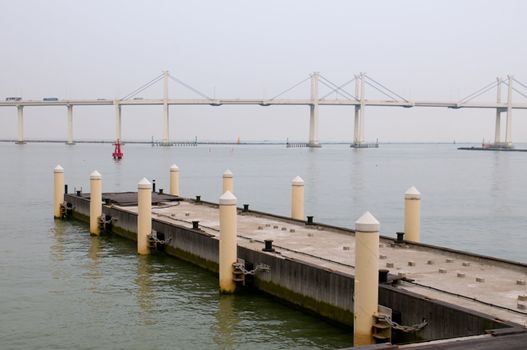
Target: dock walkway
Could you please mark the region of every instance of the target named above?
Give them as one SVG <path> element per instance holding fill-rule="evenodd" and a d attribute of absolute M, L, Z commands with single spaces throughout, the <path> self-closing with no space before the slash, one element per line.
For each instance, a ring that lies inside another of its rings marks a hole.
<path fill-rule="evenodd" d="M 527 265 L 433 246 L 407 243 L 400 244 L 389 238 L 381 237 L 380 246 L 380 268 L 384 268 L 404 279 L 398 283 L 397 287 L 423 296 L 430 299 L 446 302 L 489 315 L 503 321 L 515 323 L 522 327 L 527 327 L 527 301 L 520 301 L 527 293 Z M 251 211 L 245 213 L 240 211 L 238 218 L 238 245 L 255 250 L 261 250 L 265 240 L 273 240 L 274 253 L 266 253 L 294 259 L 348 274 L 354 275 L 355 248 L 353 231 L 319 224 L 307 225 L 303 222 Z M 158 220 L 192 229 L 192 221 L 199 220 L 200 229 L 219 239 L 219 213 L 217 207 L 202 202 L 183 201 L 161 204 L 153 207 L 153 218 Z M 128 206 L 117 206 L 121 210 L 136 213 L 138 207 Z"/>

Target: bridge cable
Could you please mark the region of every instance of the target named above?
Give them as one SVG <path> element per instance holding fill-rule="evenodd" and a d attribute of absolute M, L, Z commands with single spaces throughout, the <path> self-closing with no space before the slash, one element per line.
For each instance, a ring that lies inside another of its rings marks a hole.
<path fill-rule="evenodd" d="M 214 99 L 196 89 L 191 86 L 187 84 L 175 77 L 170 74 L 168 76 L 174 81 L 182 85 L 188 89 L 201 96 L 202 97 L 211 101 L 215 100 Z"/>
<path fill-rule="evenodd" d="M 330 87 L 332 90 L 328 93 L 319 99 L 322 100 L 326 98 L 326 97 L 330 95 L 334 92 L 340 93 L 345 96 L 351 97 L 356 100 L 358 101 L 359 99 L 349 92 L 343 88 L 352 82 L 356 80 L 356 77 L 355 77 L 347 82 L 339 86 L 332 82 L 328 79 L 321 75 L 319 76 L 334 87 Z"/>
<path fill-rule="evenodd" d="M 497 86 L 498 83 L 495 81 L 491 82 L 493 83 L 488 84 L 476 91 L 462 99 L 457 102 L 457 104 L 461 104 L 466 103 L 477 97 L 493 88 Z"/>
<path fill-rule="evenodd" d="M 163 78 L 163 74 L 161 74 L 148 82 L 142 85 L 138 88 L 134 90 L 119 100 L 125 100 L 130 98 L 136 95 L 140 92 L 151 86 L 156 83 Z"/>
<path fill-rule="evenodd" d="M 487 89 L 482 90 L 477 94 L 473 95 L 471 98 L 463 100 L 460 102 L 457 103 L 460 104 L 464 104 L 469 102 L 477 97 L 478 97 L 487 92 L 491 90 L 497 86 L 497 82 L 495 86 L 492 86 L 485 88 Z"/>
<path fill-rule="evenodd" d="M 513 80 L 517 83 L 519 84 L 526 89 L 527 89 L 527 85 L 524 84 L 518 80 L 513 77 L 512 80 Z"/>
<path fill-rule="evenodd" d="M 269 100 L 270 101 L 271 101 L 288 92 L 292 90 L 311 78 L 309 75 L 307 78 L 303 80 L 289 88 L 280 93 Z"/>
<path fill-rule="evenodd" d="M 372 78 L 369 76 L 365 74 L 364 73 L 364 77 L 368 79 L 382 88 L 399 98 L 405 101 L 405 102 L 409 102 L 409 100 L 408 100 L 385 86 Z M 372 86 L 371 84 L 368 85 Z M 393 97 L 392 98 L 393 100 Z"/>
<path fill-rule="evenodd" d="M 134 96 L 143 91 L 149 87 L 156 83 L 162 79 L 162 76 L 160 76 L 156 78 L 138 88 L 122 98 L 120 99 L 123 100 L 128 99 Z"/>
<path fill-rule="evenodd" d="M 512 90 L 513 90 L 522 96 L 526 98 L 527 98 L 527 95 L 526 95 L 520 91 L 513 87 Z"/>
<path fill-rule="evenodd" d="M 382 94 L 386 96 L 392 100 L 392 101 L 397 102 L 397 100 L 392 96 L 388 94 L 384 91 L 381 90 L 381 89 L 367 81 L 365 81 L 365 83 L 378 91 Z M 409 101 L 404 100 L 407 102 Z"/>
<path fill-rule="evenodd" d="M 322 80 L 320 80 L 320 83 L 333 90 L 328 94 L 319 99 L 322 99 L 326 97 L 330 94 L 331 94 L 339 89 L 335 89 L 333 85 L 335 85 L 334 84 L 330 82 L 328 83 Z M 344 96 L 353 99 L 354 99 L 359 102 L 358 98 L 357 98 L 350 93 L 343 89 L 339 92 Z M 328 84 L 331 83 L 332 85 Z"/>

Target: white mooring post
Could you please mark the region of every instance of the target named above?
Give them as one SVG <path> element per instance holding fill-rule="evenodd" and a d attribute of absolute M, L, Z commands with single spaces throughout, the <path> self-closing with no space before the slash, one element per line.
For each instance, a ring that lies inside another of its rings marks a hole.
<path fill-rule="evenodd" d="M 233 265 L 237 260 L 237 206 L 236 208 L 237 199 L 231 192 L 227 191 L 219 198 L 220 222 L 219 262 L 219 285 L 221 293 L 233 293 L 236 287 L 233 276 Z"/>
<path fill-rule="evenodd" d="M 223 189 L 222 193 L 224 193 L 228 191 L 232 193 L 234 192 L 233 189 L 233 174 L 228 168 L 223 174 Z"/>
<path fill-rule="evenodd" d="M 354 346 L 360 346 L 374 344 L 374 341 L 372 328 L 374 324 L 374 317 L 377 313 L 378 307 L 378 284 L 379 234 L 380 224 L 372 214 L 366 211 L 355 223 L 355 268 L 354 291 Z"/>
<path fill-rule="evenodd" d="M 292 181 L 292 195 L 291 214 L 291 218 L 299 220 L 304 220 L 304 180 L 300 176 L 296 176 Z"/>
<path fill-rule="evenodd" d="M 407 190 L 405 194 L 404 226 L 405 240 L 413 242 L 420 242 L 420 205 L 421 193 L 413 186 Z"/>
<path fill-rule="evenodd" d="M 177 165 L 173 164 L 170 168 L 170 194 L 173 195 L 178 196 L 180 195 L 179 188 L 179 169 Z"/>
<path fill-rule="evenodd" d="M 60 206 L 63 202 L 64 198 L 64 169 L 58 164 L 54 169 L 54 207 L 53 205 L 54 211 L 54 218 L 60 218 L 61 216 Z"/>
<path fill-rule="evenodd" d="M 144 177 L 138 184 L 138 207 L 137 230 L 137 252 L 141 255 L 146 255 L 150 253 L 148 245 L 148 235 L 150 235 L 152 230 L 152 184 Z"/>
<path fill-rule="evenodd" d="M 91 173 L 90 178 L 90 233 L 96 235 L 100 234 L 99 220 L 102 214 L 102 177 L 100 173 L 96 170 Z"/>

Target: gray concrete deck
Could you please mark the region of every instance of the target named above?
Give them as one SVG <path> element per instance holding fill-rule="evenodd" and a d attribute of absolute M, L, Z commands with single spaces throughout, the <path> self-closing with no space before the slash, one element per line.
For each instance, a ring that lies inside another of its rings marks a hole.
<path fill-rule="evenodd" d="M 395 244 L 392 240 L 380 238 L 380 268 L 387 268 L 391 273 L 406 277 L 406 280 L 399 283 L 398 287 L 433 299 L 450 303 L 490 315 L 501 320 L 513 322 L 527 328 L 527 301 L 519 301 L 518 296 L 527 296 L 527 266 L 469 254 L 458 253 L 445 249 L 409 244 Z M 252 212 L 238 214 L 238 245 L 259 250 L 263 249 L 263 240 L 274 240 L 273 246 L 277 254 L 325 267 L 332 270 L 354 274 L 355 247 L 353 234 L 348 230 L 341 230 L 320 225 L 306 226 L 304 223 Z M 199 204 L 189 201 L 182 201 L 153 207 L 153 218 L 190 228 L 193 220 L 199 220 L 201 229 L 212 235 L 219 236 L 219 212 L 217 207 L 203 203 Z M 124 210 L 136 212 L 138 207 L 118 207 Z"/>

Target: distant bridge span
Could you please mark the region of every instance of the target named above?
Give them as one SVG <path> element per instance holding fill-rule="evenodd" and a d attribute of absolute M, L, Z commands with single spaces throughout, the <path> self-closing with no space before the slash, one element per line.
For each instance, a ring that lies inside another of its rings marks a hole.
<path fill-rule="evenodd" d="M 500 78 L 463 99 L 457 101 L 409 100 L 392 91 L 363 73 L 356 75 L 353 79 L 342 85 L 338 86 L 316 72 L 308 78 L 270 99 L 219 99 L 211 98 L 177 79 L 165 72 L 121 99 L 77 99 L 27 100 L 20 97 L 9 97 L 4 101 L 0 101 L 0 107 L 16 107 L 18 114 L 18 143 L 24 143 L 24 116 L 23 112 L 25 107 L 61 106 L 67 107 L 68 125 L 68 135 L 66 143 L 73 144 L 73 106 L 114 106 L 116 119 L 116 140 L 121 140 L 121 106 L 163 105 L 163 134 L 161 144 L 171 145 L 169 137 L 169 105 L 206 105 L 211 106 L 240 105 L 278 106 L 285 105 L 310 107 L 310 117 L 309 138 L 306 146 L 313 147 L 320 147 L 318 135 L 318 113 L 319 106 L 353 106 L 355 110 L 354 137 L 351 147 L 358 147 L 365 146 L 364 137 L 364 114 L 366 106 L 385 107 L 402 107 L 406 108 L 421 107 L 449 108 L 453 109 L 468 108 L 484 108 L 496 110 L 495 138 L 495 144 L 510 147 L 512 146 L 511 133 L 512 109 L 527 109 L 527 103 L 512 102 L 512 90 L 527 98 L 527 94 L 513 86 L 513 82 L 523 89 L 527 89 L 526 85 L 511 76 L 507 76 L 506 80 Z M 168 99 L 168 82 L 169 78 L 183 85 L 201 96 L 199 99 Z M 279 97 L 307 80 L 311 80 L 311 95 L 309 99 L 284 99 Z M 160 99 L 132 98 L 162 79 L 164 83 L 164 97 Z M 385 95 L 389 99 L 365 99 L 365 89 L 366 84 Z M 495 88 L 497 93 L 495 102 L 474 102 L 473 99 Z M 507 115 L 504 142 L 501 138 L 501 115 L 505 111 Z M 323 97 L 319 97 L 319 82 L 325 85 L 332 90 Z M 355 81 L 355 94 L 348 93 L 343 87 Z M 502 102 L 501 95 L 501 85 L 507 86 L 507 99 Z M 333 93 L 338 94 L 344 98 L 326 99 Z"/>

